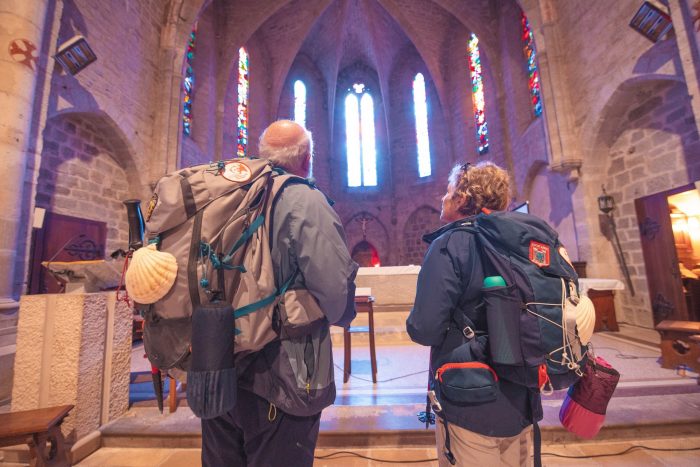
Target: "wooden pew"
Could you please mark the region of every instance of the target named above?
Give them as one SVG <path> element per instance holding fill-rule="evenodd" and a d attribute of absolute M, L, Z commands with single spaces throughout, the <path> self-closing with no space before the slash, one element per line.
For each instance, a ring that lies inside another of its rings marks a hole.
<path fill-rule="evenodd" d="M 0 414 L 0 448 L 27 443 L 30 449 L 30 467 L 62 467 L 71 465 L 68 459 L 68 448 L 64 437 L 61 431 L 60 426 L 64 419 L 73 408 L 73 404 L 32 410 Z"/>
<path fill-rule="evenodd" d="M 697 372 L 700 372 L 700 342 L 698 338 L 700 334 L 700 322 L 694 321 L 682 321 L 664 320 L 656 326 L 656 330 L 661 334 L 662 367 L 665 368 L 675 369 L 681 365 L 685 365 Z"/>

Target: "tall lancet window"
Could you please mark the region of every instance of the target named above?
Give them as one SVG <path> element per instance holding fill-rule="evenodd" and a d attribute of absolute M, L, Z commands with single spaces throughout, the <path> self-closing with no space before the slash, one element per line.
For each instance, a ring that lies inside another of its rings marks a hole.
<path fill-rule="evenodd" d="M 377 186 L 376 161 L 376 149 L 374 119 L 374 106 L 372 97 L 362 83 L 356 83 L 348 93 L 345 100 L 345 112 L 347 147 L 348 177 L 348 187 Z"/>
<path fill-rule="evenodd" d="M 489 143 L 487 124 L 485 117 L 485 101 L 482 77 L 482 68 L 480 58 L 479 45 L 479 41 L 476 35 L 472 34 L 468 42 L 468 60 L 470 71 L 472 90 L 473 107 L 476 131 L 478 150 L 479 154 L 484 154 L 488 151 Z"/>
<path fill-rule="evenodd" d="M 197 23 L 195 23 L 188 40 L 185 58 L 185 75 L 183 85 L 183 132 L 184 136 L 189 137 L 191 134 L 192 116 L 192 105 L 195 77 L 194 78 L 193 62 L 194 58 Z"/>
<path fill-rule="evenodd" d="M 522 33 L 523 49 L 527 63 L 528 77 L 528 82 L 533 110 L 535 116 L 540 116 L 542 112 L 540 81 L 536 58 L 536 52 L 534 40 L 534 36 L 524 11 L 521 15 Z"/>
<path fill-rule="evenodd" d="M 415 77 L 413 83 L 413 92 L 414 108 L 416 128 L 417 151 L 418 169 L 419 177 L 426 177 L 431 175 L 431 167 L 429 141 L 426 92 L 425 80 L 422 74 L 418 73 Z"/>
<path fill-rule="evenodd" d="M 237 128 L 238 132 L 237 141 L 237 157 L 245 157 L 247 151 L 248 137 L 248 114 L 249 92 L 249 59 L 248 54 L 245 48 L 241 47 L 239 50 L 238 71 L 238 94 L 237 117 Z"/>
<path fill-rule="evenodd" d="M 306 113 L 307 97 L 305 84 L 300 80 L 296 80 L 294 83 L 294 121 L 306 128 Z M 313 177 L 313 159 L 309 168 L 309 177 Z"/>
<path fill-rule="evenodd" d="M 294 83 L 294 121 L 306 128 L 306 102 L 307 100 L 306 87 L 301 80 L 296 80 Z"/>

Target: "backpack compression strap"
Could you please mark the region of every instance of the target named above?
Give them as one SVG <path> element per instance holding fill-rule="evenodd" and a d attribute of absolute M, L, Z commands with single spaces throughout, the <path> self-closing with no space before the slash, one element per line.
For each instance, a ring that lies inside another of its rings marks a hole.
<path fill-rule="evenodd" d="M 298 272 L 298 267 L 294 273 L 290 276 L 280 288 L 270 295 L 256 302 L 244 306 L 235 310 L 234 311 L 234 318 L 240 318 L 272 303 L 280 296 L 284 294 L 295 278 Z"/>

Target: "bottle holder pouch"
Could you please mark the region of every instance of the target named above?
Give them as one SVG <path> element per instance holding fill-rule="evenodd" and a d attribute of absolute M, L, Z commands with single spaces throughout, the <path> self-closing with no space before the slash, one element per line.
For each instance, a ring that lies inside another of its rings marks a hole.
<path fill-rule="evenodd" d="M 157 368 L 164 370 L 177 368 L 187 371 L 190 365 L 191 317 L 167 319 L 161 318 L 149 311 L 146 316 L 143 336 L 144 348 L 150 362 Z"/>
<path fill-rule="evenodd" d="M 495 364 L 512 365 L 522 365 L 524 361 L 520 340 L 521 332 L 521 320 L 529 318 L 523 315 L 522 305 L 515 285 L 503 287 L 495 287 L 483 289 L 483 294 L 486 311 L 491 359 Z"/>
<path fill-rule="evenodd" d="M 451 402 L 467 404 L 480 404 L 495 401 L 497 397 L 498 379 L 495 371 L 489 366 L 480 362 L 465 362 L 461 363 L 446 363 L 439 367 L 436 372 L 435 378 L 439 385 L 440 394 Z"/>
<path fill-rule="evenodd" d="M 195 306 L 192 317 L 192 355 L 190 369 L 187 374 L 187 396 L 188 404 L 194 414 L 203 419 L 215 418 L 224 414 L 233 408 L 236 402 L 237 383 L 234 362 L 234 317 L 232 305 L 222 302 L 217 302 L 206 305 Z"/>

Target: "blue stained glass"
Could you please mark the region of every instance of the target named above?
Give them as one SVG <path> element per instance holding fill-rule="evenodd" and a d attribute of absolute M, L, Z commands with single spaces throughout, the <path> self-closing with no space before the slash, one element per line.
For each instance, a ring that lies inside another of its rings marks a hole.
<path fill-rule="evenodd" d="M 418 167 L 419 177 L 425 177 L 431 175 L 431 167 L 429 143 L 428 123 L 427 114 L 427 104 L 425 82 L 423 75 L 419 72 L 415 77 L 413 83 L 413 89 L 414 109 L 416 124 L 416 133 L 418 160 Z"/>
<path fill-rule="evenodd" d="M 348 176 L 348 186 L 353 187 L 359 187 L 362 183 L 361 153 L 360 142 L 360 118 L 358 98 L 352 94 L 348 94 L 345 100 L 345 114 L 346 130 L 347 152 Z"/>
<path fill-rule="evenodd" d="M 294 121 L 306 128 L 306 87 L 301 80 L 297 80 L 294 84 Z"/>
<path fill-rule="evenodd" d="M 363 186 L 377 186 L 376 161 L 376 149 L 375 138 L 374 115 L 373 99 L 368 93 L 364 93 L 360 101 L 361 115 L 361 130 L 363 181 Z"/>

